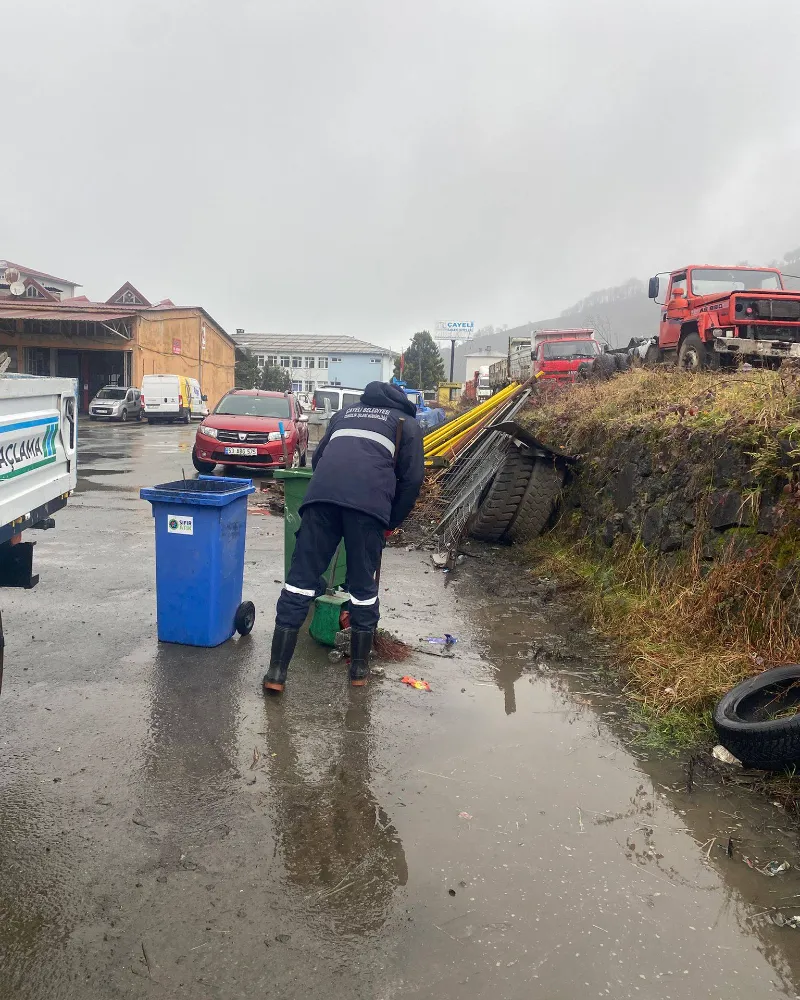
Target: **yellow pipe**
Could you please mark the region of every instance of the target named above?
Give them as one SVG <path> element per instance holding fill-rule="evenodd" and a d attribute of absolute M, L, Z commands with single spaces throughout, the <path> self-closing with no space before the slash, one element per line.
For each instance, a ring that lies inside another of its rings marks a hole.
<path fill-rule="evenodd" d="M 440 440 L 449 436 L 456 429 L 474 421 L 480 415 L 490 410 L 516 390 L 518 383 L 514 383 L 492 397 L 468 411 L 460 417 L 436 430 L 426 437 L 426 445 L 429 437 L 431 441 Z"/>
<path fill-rule="evenodd" d="M 427 456 L 442 456 L 453 448 L 467 435 L 476 432 L 476 430 L 488 424 L 494 418 L 495 408 L 483 413 L 480 418 L 469 425 L 461 429 L 457 434 L 443 442 L 438 444 L 432 449 L 427 452 Z"/>
<path fill-rule="evenodd" d="M 472 427 L 505 403 L 517 387 L 512 387 L 511 391 L 501 393 L 485 402 L 491 405 L 482 404 L 438 431 L 435 436 L 427 436 L 424 440 L 424 450 L 426 454 L 434 453 L 451 440 L 457 436 L 463 431 Z"/>
<path fill-rule="evenodd" d="M 461 416 L 426 436 L 424 440 L 424 448 L 426 452 L 430 452 L 465 428 L 474 424 L 484 415 L 491 411 L 503 402 L 520 387 L 518 383 L 514 383 Z"/>

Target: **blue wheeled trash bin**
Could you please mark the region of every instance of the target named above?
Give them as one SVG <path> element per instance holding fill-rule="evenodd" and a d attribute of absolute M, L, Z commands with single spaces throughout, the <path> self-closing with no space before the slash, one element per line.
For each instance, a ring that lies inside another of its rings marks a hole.
<path fill-rule="evenodd" d="M 226 641 L 237 631 L 245 635 L 252 630 L 256 610 L 251 602 L 242 603 L 247 504 L 247 496 L 255 491 L 250 479 L 202 476 L 194 480 L 182 480 L 142 489 L 139 496 L 151 503 L 155 523 L 157 622 L 159 641 L 195 646 L 214 647 Z"/>

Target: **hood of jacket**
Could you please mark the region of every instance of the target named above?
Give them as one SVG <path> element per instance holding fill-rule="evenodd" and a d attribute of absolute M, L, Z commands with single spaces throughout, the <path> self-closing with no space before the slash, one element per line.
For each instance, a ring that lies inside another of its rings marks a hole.
<path fill-rule="evenodd" d="M 416 407 L 401 389 L 384 382 L 374 381 L 367 385 L 361 397 L 361 403 L 368 406 L 393 408 L 402 410 L 412 417 L 416 417 Z"/>

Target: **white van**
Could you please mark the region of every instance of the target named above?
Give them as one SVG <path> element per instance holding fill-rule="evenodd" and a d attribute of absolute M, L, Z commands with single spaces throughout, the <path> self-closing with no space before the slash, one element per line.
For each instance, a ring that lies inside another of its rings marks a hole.
<path fill-rule="evenodd" d="M 190 392 L 189 396 L 190 402 L 191 418 L 201 420 L 209 415 L 209 408 L 207 404 L 207 396 L 202 394 L 199 382 L 195 379 L 191 378 L 187 378 Z"/>
<path fill-rule="evenodd" d="M 180 421 L 188 424 L 192 418 L 201 419 L 208 414 L 207 397 L 202 395 L 198 380 L 178 375 L 144 375 L 142 382 L 141 395 L 145 415 L 150 423 L 167 421 L 171 422 Z"/>

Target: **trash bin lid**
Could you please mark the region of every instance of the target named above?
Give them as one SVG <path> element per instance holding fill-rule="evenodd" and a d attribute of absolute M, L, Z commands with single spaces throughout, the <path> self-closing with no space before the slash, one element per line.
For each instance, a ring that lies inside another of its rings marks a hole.
<path fill-rule="evenodd" d="M 299 480 L 312 478 L 313 470 L 309 468 L 291 468 L 289 469 L 278 469 L 273 472 L 273 478 L 280 480 L 290 480 L 295 479 Z"/>
<path fill-rule="evenodd" d="M 140 497 L 151 502 L 176 503 L 205 506 L 224 506 L 239 498 L 256 492 L 251 479 L 227 477 L 200 476 L 196 479 L 180 480 L 141 489 Z"/>

